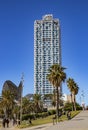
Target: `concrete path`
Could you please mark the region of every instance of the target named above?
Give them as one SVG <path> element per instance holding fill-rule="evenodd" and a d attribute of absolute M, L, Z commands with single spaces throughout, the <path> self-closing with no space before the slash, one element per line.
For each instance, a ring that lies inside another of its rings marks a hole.
<path fill-rule="evenodd" d="M 54 125 L 53 124 L 53 123 L 46 124 L 38 126 L 31 127 L 22 129 L 23 130 L 88 130 L 88 111 L 83 111 L 74 118 L 68 121 L 60 122 Z M 0 128 L 0 130 L 19 130 L 19 129 L 12 127 L 8 128 Z"/>
<path fill-rule="evenodd" d="M 72 119 L 68 121 L 60 122 L 56 124 L 55 125 L 51 124 L 42 125 L 34 127 L 22 129 L 23 130 L 88 130 L 88 111 L 82 111 L 82 112 Z"/>
<path fill-rule="evenodd" d="M 6 124 L 5 128 L 3 128 L 3 125 L 0 129 L 1 130 L 19 130 L 19 129 L 14 127 L 12 122 L 10 120 L 10 123 L 8 129 Z"/>
<path fill-rule="evenodd" d="M 61 122 L 56 125 L 48 127 L 46 130 L 88 130 L 88 111 L 83 111 L 74 118 L 68 121 Z"/>

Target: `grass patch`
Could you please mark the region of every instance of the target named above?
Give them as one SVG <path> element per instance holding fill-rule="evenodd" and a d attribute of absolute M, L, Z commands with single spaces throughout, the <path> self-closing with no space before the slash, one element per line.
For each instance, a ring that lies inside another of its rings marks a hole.
<path fill-rule="evenodd" d="M 45 118 L 41 118 L 34 120 L 32 120 L 32 124 L 28 124 L 30 123 L 27 121 L 23 121 L 21 125 L 20 124 L 19 128 L 23 128 L 35 126 L 49 123 L 53 123 L 53 119 L 51 119 L 55 116 L 54 115 L 50 115 L 52 116 L 49 116 Z M 58 120 L 60 123 L 60 121 L 64 121 L 67 120 L 67 116 L 66 115 L 62 115 Z M 76 115 L 80 113 L 80 111 L 74 111 L 72 112 L 71 113 L 71 118 L 75 117 Z"/>
<path fill-rule="evenodd" d="M 2 121 L 0 121 L 0 126 L 2 123 Z"/>
<path fill-rule="evenodd" d="M 74 117 L 82 111 L 74 111 L 72 112 L 71 113 L 71 117 L 73 118 Z"/>

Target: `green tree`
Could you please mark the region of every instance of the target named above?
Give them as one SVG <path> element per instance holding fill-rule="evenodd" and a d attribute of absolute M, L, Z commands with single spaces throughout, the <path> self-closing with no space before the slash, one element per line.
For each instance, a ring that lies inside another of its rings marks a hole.
<path fill-rule="evenodd" d="M 78 94 L 79 88 L 77 84 L 78 83 L 74 83 L 74 89 L 72 93 L 73 93 L 74 97 L 74 109 L 76 112 L 76 95 Z"/>
<path fill-rule="evenodd" d="M 41 95 L 39 94 L 34 94 L 33 99 L 34 105 L 34 109 L 35 113 L 41 112 L 43 108 L 43 104 L 41 100 Z"/>
<path fill-rule="evenodd" d="M 23 98 L 22 99 L 22 110 L 23 114 L 29 114 L 33 112 L 34 110 L 33 111 L 34 105 L 35 104 L 31 101 L 29 100 L 31 99 L 28 99 L 25 97 Z"/>
<path fill-rule="evenodd" d="M 70 78 L 67 79 L 67 84 L 69 91 L 70 89 L 71 96 L 72 108 L 72 112 L 74 110 L 74 106 L 73 102 L 72 93 L 74 89 L 74 79 Z"/>
<path fill-rule="evenodd" d="M 75 96 L 78 92 L 79 88 L 77 84 L 75 82 L 73 78 L 68 78 L 67 81 L 67 85 L 71 93 L 71 97 L 72 107 L 72 111 L 75 110 L 76 110 L 76 105 L 75 104 L 76 100 L 75 102 Z M 74 97 L 74 98 L 73 99 L 73 97 Z"/>
<path fill-rule="evenodd" d="M 52 105 L 55 107 L 56 105 L 56 90 L 54 88 L 53 93 Z"/>
<path fill-rule="evenodd" d="M 12 109 L 13 116 L 14 118 L 19 119 L 20 117 L 20 105 L 16 104 L 15 105 L 13 111 Z"/>
<path fill-rule="evenodd" d="M 72 103 L 68 102 L 66 104 L 65 102 L 64 109 L 65 111 L 72 110 Z M 77 102 L 76 105 L 77 110 L 82 110 L 82 108 Z"/>
<path fill-rule="evenodd" d="M 5 116 L 9 117 L 10 116 L 12 115 L 12 111 L 14 108 L 15 104 L 14 99 L 15 101 L 15 96 L 14 95 L 11 91 L 7 90 L 6 90 L 2 92 L 2 101 L 1 102 L 3 111 L 4 111 Z"/>
<path fill-rule="evenodd" d="M 29 99 L 28 99 L 24 97 L 23 99 L 22 97 L 22 113 L 24 114 L 28 114 L 30 111 L 29 112 L 30 108 L 30 103 Z"/>
<path fill-rule="evenodd" d="M 49 75 L 48 73 L 47 78 L 53 86 L 54 88 L 55 86 L 56 92 L 56 112 L 57 120 L 59 115 L 58 113 L 59 105 L 59 101 L 60 91 L 59 90 L 61 86 L 62 82 L 64 82 L 66 78 L 66 73 L 64 72 L 65 68 L 58 64 L 56 64 L 52 65 L 49 69 Z"/>
<path fill-rule="evenodd" d="M 50 99 L 52 100 L 53 96 L 53 94 L 45 94 L 44 97 L 45 100 Z"/>

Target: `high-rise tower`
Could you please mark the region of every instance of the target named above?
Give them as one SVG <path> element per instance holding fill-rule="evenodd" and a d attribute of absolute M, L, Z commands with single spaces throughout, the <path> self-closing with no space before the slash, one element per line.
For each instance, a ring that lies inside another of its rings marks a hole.
<path fill-rule="evenodd" d="M 34 23 L 34 93 L 40 94 L 42 95 L 46 94 L 50 94 L 53 93 L 53 87 L 49 82 L 46 77 L 48 73 L 48 70 L 50 66 L 56 63 L 61 64 L 61 45 L 60 28 L 60 24 L 58 19 L 54 19 L 53 17 L 54 16 L 50 14 L 48 15 L 43 16 L 42 20 L 36 20 Z"/>

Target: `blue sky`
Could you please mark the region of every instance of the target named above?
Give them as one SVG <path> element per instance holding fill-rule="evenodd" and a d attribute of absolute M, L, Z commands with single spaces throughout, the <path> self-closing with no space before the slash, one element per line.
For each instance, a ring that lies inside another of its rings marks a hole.
<path fill-rule="evenodd" d="M 42 19 L 42 16 L 46 14 L 53 14 L 53 18 L 57 18 L 60 20 L 61 28 L 61 33 L 62 55 L 62 66 L 66 67 L 67 69 L 66 70 L 67 78 L 69 77 L 73 78 L 78 85 L 80 89 L 77 98 L 77 99 L 80 104 L 80 97 L 83 90 L 85 95 L 84 99 L 87 106 L 88 104 L 88 68 L 88 63 L 87 59 L 88 55 L 88 1 L 86 0 L 0 0 L 0 94 L 2 89 L 3 85 L 6 80 L 10 80 L 16 84 L 18 86 L 21 79 L 22 73 L 24 73 L 24 86 L 23 95 L 25 95 L 29 93 L 33 93 L 34 89 L 33 86 L 34 86 L 33 82 L 34 64 L 34 32 L 34 21 L 40 19 Z M 63 86 L 63 93 L 69 94 L 69 89 L 68 91 L 67 87 L 65 83 Z"/>

